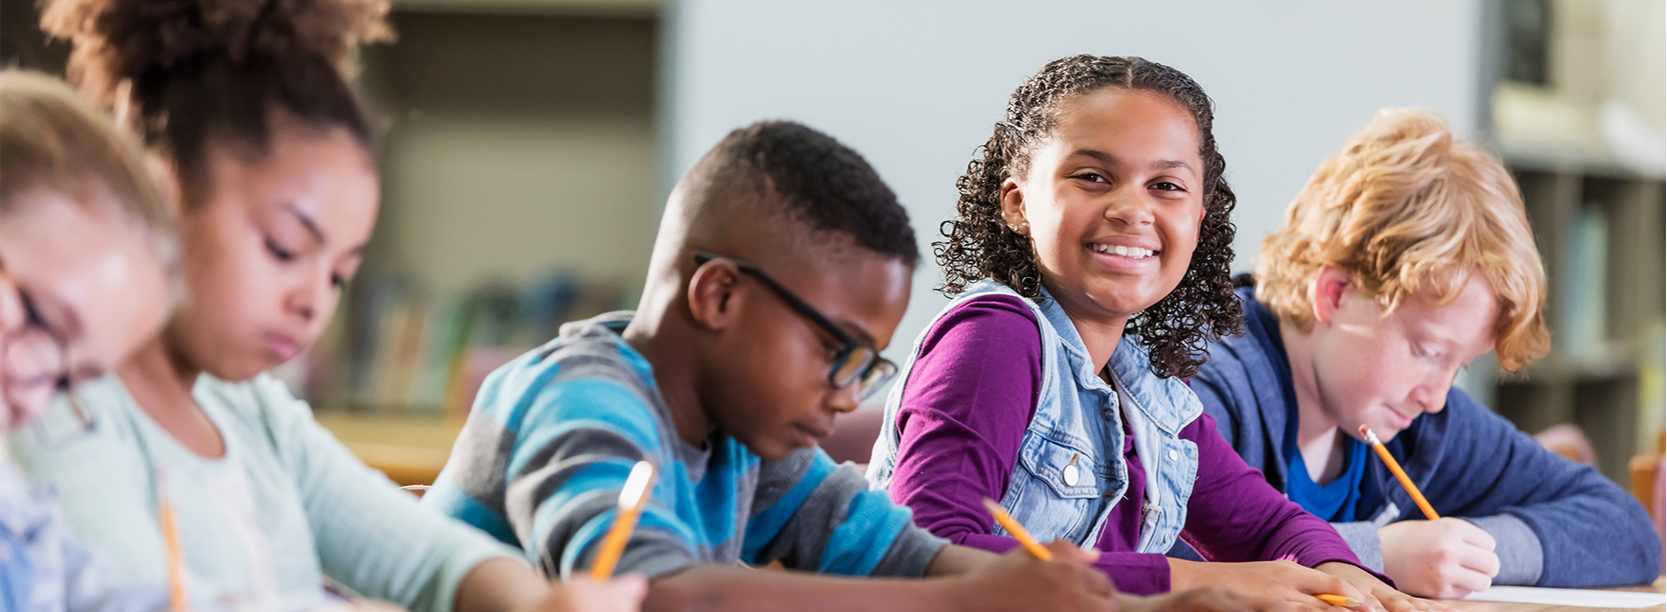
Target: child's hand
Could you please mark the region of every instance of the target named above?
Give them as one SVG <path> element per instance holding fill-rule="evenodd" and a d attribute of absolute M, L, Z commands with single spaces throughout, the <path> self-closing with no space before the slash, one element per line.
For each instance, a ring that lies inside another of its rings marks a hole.
<path fill-rule="evenodd" d="M 1257 599 L 1227 590 L 1199 588 L 1148 597 L 1140 597 L 1129 595 L 1120 595 L 1120 612 L 1287 612 L 1292 609 L 1288 604 L 1278 601 Z"/>
<path fill-rule="evenodd" d="M 1321 564 L 1314 569 L 1343 579 L 1367 595 L 1365 602 L 1376 609 L 1382 609 L 1388 612 L 1421 612 L 1425 611 L 1456 612 L 1454 608 L 1445 603 L 1418 598 L 1396 590 L 1359 567 L 1347 563 L 1331 562 Z"/>
<path fill-rule="evenodd" d="M 1002 556 L 995 562 L 971 571 L 948 585 L 950 595 L 959 601 L 953 609 L 972 611 L 994 610 L 1055 610 L 1063 612 L 1115 612 L 1118 608 L 1115 589 L 1104 573 L 1089 565 L 1098 555 L 1083 550 L 1069 541 L 1056 541 L 1045 546 L 1054 556 L 1054 561 L 1041 561 L 1021 546 Z"/>
<path fill-rule="evenodd" d="M 1335 594 L 1363 602 L 1370 611 L 1384 612 L 1383 608 L 1345 579 L 1288 561 L 1229 563 L 1194 562 L 1177 559 L 1168 559 L 1171 569 L 1171 586 L 1174 591 L 1202 587 L 1216 587 L 1228 589 L 1246 596 L 1284 602 L 1297 611 L 1318 612 L 1334 612 L 1338 610 L 1313 596 L 1319 594 Z"/>
<path fill-rule="evenodd" d="M 1444 599 L 1459 599 L 1471 593 L 1487 589 L 1499 569 L 1499 560 L 1494 551 L 1495 539 L 1484 530 L 1464 520 L 1450 517 L 1433 521 L 1411 520 L 1392 523 L 1379 529 L 1385 574 L 1407 593 Z"/>
<path fill-rule="evenodd" d="M 552 583 L 550 594 L 532 607 L 520 612 L 638 612 L 642 601 L 647 591 L 647 580 L 639 574 L 625 574 L 604 582 L 598 582 L 586 576 L 576 576 L 564 582 Z"/>

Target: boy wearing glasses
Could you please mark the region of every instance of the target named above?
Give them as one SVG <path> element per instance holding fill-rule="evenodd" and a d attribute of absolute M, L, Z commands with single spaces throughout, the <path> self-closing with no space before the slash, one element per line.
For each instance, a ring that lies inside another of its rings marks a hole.
<path fill-rule="evenodd" d="M 662 475 L 619 564 L 619 572 L 641 572 L 653 580 L 643 609 L 782 609 L 876 610 L 1115 609 L 1120 605 L 1108 579 L 1084 565 L 1092 557 L 1069 545 L 1053 546 L 1058 561 L 1042 562 L 1022 552 L 1004 556 L 949 545 L 912 524 L 909 512 L 868 489 L 861 473 L 836 465 L 815 445 L 832 431 L 836 415 L 856 409 L 861 398 L 884 385 L 897 369 L 879 356 L 905 311 L 918 250 L 906 214 L 866 161 L 831 138 L 795 123 L 766 121 L 732 132 L 682 179 L 667 204 L 639 309 L 563 325 L 559 337 L 489 376 L 444 471 L 422 501 L 522 548 L 545 574 L 568 576 L 589 568 L 615 515 L 618 495 L 635 461 L 653 461 Z M 734 567 L 739 560 L 830 575 L 952 578 L 926 581 L 856 581 Z M 1183 603 L 1209 610 L 1236 606 L 1215 593 L 1193 593 Z M 1160 600 L 1121 602 L 1144 608 Z"/>

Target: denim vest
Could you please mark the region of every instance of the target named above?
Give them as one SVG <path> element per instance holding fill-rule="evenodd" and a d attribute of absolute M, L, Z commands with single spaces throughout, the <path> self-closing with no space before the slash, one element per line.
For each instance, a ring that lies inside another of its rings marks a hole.
<path fill-rule="evenodd" d="M 1123 420 L 1127 418 L 1147 480 L 1138 553 L 1165 553 L 1171 548 L 1185 523 L 1186 507 L 1197 473 L 1198 455 L 1195 443 L 1179 438 L 1179 431 L 1202 413 L 1202 404 L 1182 380 L 1160 378 L 1151 373 L 1147 351 L 1125 333 L 1109 363 L 1116 390 L 1101 380 L 1072 321 L 1044 289 L 1042 299 L 1025 301 L 1037 319 L 1042 343 L 1042 375 L 1035 413 L 1024 434 L 1016 466 L 1000 502 L 1039 542 L 1068 539 L 1087 548 L 1097 543 L 1113 506 L 1123 500 L 1128 488 L 1128 471 L 1124 456 Z M 900 438 L 895 422 L 906 384 L 926 334 L 925 330 L 916 341 L 887 400 L 882 430 L 874 449 L 867 476 L 874 489 L 886 489 L 895 469 Z M 997 293 L 1019 297 L 1013 290 L 989 279 L 972 285 L 942 310 L 933 324 L 952 309 L 977 296 Z M 995 534 L 1010 535 L 997 524 Z"/>

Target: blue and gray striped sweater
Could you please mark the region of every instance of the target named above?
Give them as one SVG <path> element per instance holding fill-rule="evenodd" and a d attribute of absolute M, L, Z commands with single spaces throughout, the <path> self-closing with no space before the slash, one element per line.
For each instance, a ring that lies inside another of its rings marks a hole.
<path fill-rule="evenodd" d="M 475 526 L 526 552 L 529 560 L 548 576 L 566 576 L 587 567 L 615 514 L 617 497 L 634 462 L 647 458 L 660 467 L 661 477 L 617 570 L 654 576 L 699 564 L 767 563 L 779 560 L 788 568 L 843 575 L 920 576 L 945 542 L 914 525 L 909 510 L 892 503 L 883 492 L 869 492 L 863 476 L 850 466 L 837 466 L 821 449 L 804 449 L 779 462 L 766 462 L 720 431 L 701 450 L 688 445 L 677 434 L 648 362 L 619 336 L 632 313 L 618 312 L 564 325 L 556 339 L 493 372 L 484 383 L 448 463 L 422 503 Z"/>

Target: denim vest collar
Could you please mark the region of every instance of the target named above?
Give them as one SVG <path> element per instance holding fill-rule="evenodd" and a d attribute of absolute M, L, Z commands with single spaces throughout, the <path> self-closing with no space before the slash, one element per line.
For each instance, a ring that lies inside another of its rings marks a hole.
<path fill-rule="evenodd" d="M 1184 383 L 1175 378 L 1158 378 L 1151 369 L 1149 354 L 1138 336 L 1124 334 L 1108 363 L 1113 379 L 1128 393 L 1143 416 L 1164 433 L 1175 436 L 1202 413 L 1202 404 Z M 1073 378 L 1084 388 L 1109 388 L 1100 377 L 1074 324 L 1059 303 L 1043 287 L 1041 299 L 1028 300 L 1046 319 L 1059 338 L 1059 345 L 1069 356 Z"/>

